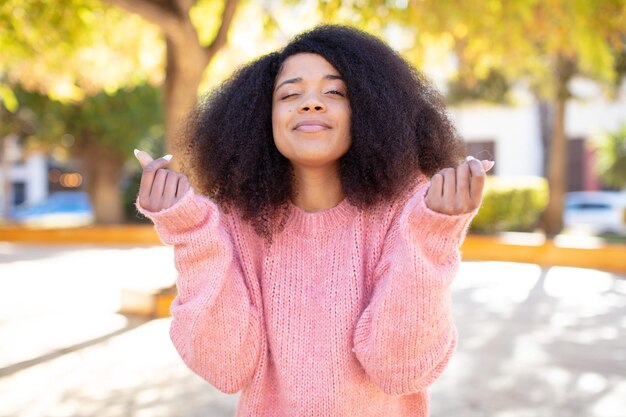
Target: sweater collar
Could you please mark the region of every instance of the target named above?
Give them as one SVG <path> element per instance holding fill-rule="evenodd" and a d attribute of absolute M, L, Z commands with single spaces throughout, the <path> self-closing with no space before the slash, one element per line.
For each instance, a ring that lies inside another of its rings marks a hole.
<path fill-rule="evenodd" d="M 308 212 L 298 207 L 290 201 L 287 209 L 289 217 L 285 226 L 285 229 L 308 236 L 318 235 L 330 231 L 335 230 L 355 215 L 358 209 L 347 201 L 345 197 L 337 206 L 317 212 Z"/>

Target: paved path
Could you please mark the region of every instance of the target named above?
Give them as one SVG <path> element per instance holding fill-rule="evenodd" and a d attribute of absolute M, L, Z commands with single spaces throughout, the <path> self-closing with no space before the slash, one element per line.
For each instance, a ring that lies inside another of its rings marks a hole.
<path fill-rule="evenodd" d="M 156 417 L 233 416 L 237 397 L 217 392 L 184 366 L 168 340 L 169 318 L 149 321 L 117 314 L 120 288 L 166 285 L 175 278 L 168 247 L 29 246 L 0 243 L 0 417 Z M 453 287 L 455 314 L 460 334 L 460 348 L 445 373 L 432 387 L 433 417 L 626 417 L 626 278 L 599 271 L 558 267 L 543 269 L 535 265 L 494 262 L 465 262 Z"/>

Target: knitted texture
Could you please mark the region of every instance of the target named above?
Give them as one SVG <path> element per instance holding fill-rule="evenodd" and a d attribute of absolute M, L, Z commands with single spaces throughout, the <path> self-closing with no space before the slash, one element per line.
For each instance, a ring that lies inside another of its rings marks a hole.
<path fill-rule="evenodd" d="M 460 263 L 459 249 L 475 211 L 453 216 L 437 213 L 426 207 L 424 197 L 429 187 L 422 182 L 406 200 L 363 211 L 345 201 L 326 211 L 308 213 L 291 204 L 288 222 L 269 247 L 240 217 L 225 213 L 208 198 L 195 195 L 192 189 L 171 208 L 157 212 L 139 211 L 152 219 L 163 243 L 174 246 L 178 294 L 171 307 L 173 317 L 169 335 L 182 358 L 191 369 L 220 390 L 229 393 L 242 391 L 237 410 L 237 417 L 266 417 L 299 416 L 419 417 L 429 415 L 427 387 L 443 372 L 456 346 L 457 335 L 451 314 L 450 286 Z"/>

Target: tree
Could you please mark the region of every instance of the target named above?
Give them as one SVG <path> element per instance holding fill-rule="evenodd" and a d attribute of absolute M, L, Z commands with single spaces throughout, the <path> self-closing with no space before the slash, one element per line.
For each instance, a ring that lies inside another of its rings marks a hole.
<path fill-rule="evenodd" d="M 7 86 L 13 91 L 28 90 L 32 95 L 21 91 L 12 107 L 31 110 L 40 127 L 45 126 L 44 134 L 31 136 L 45 142 L 58 141 L 72 128 L 70 122 L 79 123 L 97 100 L 101 101 L 109 94 L 114 101 L 119 90 L 147 82 L 158 83 L 160 56 L 158 32 L 137 18 L 94 0 L 72 0 L 61 2 L 57 0 L 5 0 L 0 6 L 0 85 L 8 98 L 15 95 L 6 93 Z M 93 129 L 82 126 L 81 132 L 75 132 L 76 144 L 71 149 L 76 156 L 90 162 L 82 164 L 87 171 L 86 181 L 98 223 L 115 223 L 123 220 L 118 188 L 123 162 L 138 140 L 134 134 L 119 134 L 113 140 L 97 128 Z M 94 121 L 111 121 L 116 115 L 103 113 L 90 118 Z M 141 126 L 142 120 L 127 122 L 126 129 Z M 75 114 L 68 113 L 72 108 Z"/>
<path fill-rule="evenodd" d="M 221 17 L 217 31 L 212 41 L 206 46 L 201 43 L 198 31 L 192 19 L 191 13 L 196 1 L 192 0 L 102 0 L 138 15 L 159 27 L 165 39 L 166 51 L 166 63 L 164 87 L 165 121 L 167 145 L 165 149 L 171 153 L 178 146 L 174 143 L 181 122 L 190 109 L 196 104 L 198 90 L 204 71 L 219 50 L 226 44 L 228 31 L 234 17 L 239 0 L 224 0 L 222 6 Z M 216 7 L 216 3 L 212 2 L 209 6 Z"/>
<path fill-rule="evenodd" d="M 196 101 L 198 88 L 203 72 L 220 48 L 225 45 L 228 31 L 239 0 L 226 0 L 222 3 L 210 0 L 197 2 L 189 0 L 153 1 L 103 0 L 135 13 L 129 13 L 96 0 L 72 0 L 61 2 L 57 0 L 6 0 L 0 6 L 0 94 L 4 103 L 11 103 L 12 96 L 5 87 L 19 85 L 29 90 L 40 92 L 60 101 L 77 103 L 102 92 L 111 95 L 121 88 L 130 88 L 146 81 L 156 84 L 163 82 L 166 145 L 166 150 L 171 153 L 178 124 Z M 119 161 L 112 165 L 121 169 L 120 161 L 133 153 L 119 155 L 120 149 L 129 146 L 113 147 L 103 138 L 92 133 L 82 147 L 76 149 L 84 159 L 96 164 L 107 164 L 102 155 L 110 154 L 111 160 Z M 221 16 L 201 23 L 203 33 L 217 27 L 211 42 L 204 46 L 192 21 L 193 14 L 209 9 L 208 13 L 200 13 L 202 17 L 219 15 L 219 4 L 223 4 Z M 107 200 L 91 194 L 99 222 L 115 222 L 123 219 L 111 216 L 119 210 L 111 210 L 104 204 Z M 119 171 L 99 180 L 98 186 L 109 192 L 118 186 Z M 115 142 L 131 143 L 135 139 L 121 136 Z M 103 166 L 93 172 L 108 172 L 111 167 Z M 164 54 L 165 74 L 163 81 L 161 67 Z M 94 194 L 97 188 L 89 186 Z"/>
<path fill-rule="evenodd" d="M 162 103 L 161 96 L 158 88 L 145 84 L 130 89 L 120 89 L 111 95 L 103 92 L 88 97 L 79 103 L 64 103 L 51 99 L 45 95 L 17 89 L 16 94 L 21 107 L 8 120 L 1 132 L 5 134 L 14 133 L 32 142 L 71 149 L 70 154 L 79 159 L 87 190 L 90 196 L 95 216 L 101 223 L 119 223 L 124 217 L 122 201 L 119 186 L 125 161 L 134 148 L 140 146 L 144 148 L 163 136 Z"/>
<path fill-rule="evenodd" d="M 134 147 L 142 147 L 141 143 L 155 138 L 162 139 L 163 135 L 162 101 L 159 89 L 145 84 L 131 89 L 121 89 L 110 95 L 102 92 L 85 100 L 79 105 L 66 105 L 63 109 L 63 119 L 67 133 L 75 137 L 74 153 L 79 156 L 86 179 L 87 190 L 91 198 L 96 218 L 102 223 L 118 223 L 125 218 L 120 187 L 124 164 Z M 120 142 L 120 136 L 127 139 Z"/>
<path fill-rule="evenodd" d="M 549 103 L 547 153 L 547 175 L 550 186 L 550 202 L 544 216 L 544 227 L 547 233 L 556 235 L 561 229 L 565 187 L 565 162 L 567 142 L 565 136 L 566 103 L 571 95 L 568 86 L 574 76 L 588 77 L 610 87 L 617 85 L 625 69 L 624 53 L 626 49 L 626 0 L 553 0 L 549 1 L 527 0 L 506 1 L 502 0 L 479 1 L 467 0 L 402 0 L 394 2 L 375 0 L 345 3 L 329 0 L 320 6 L 326 19 L 336 16 L 344 16 L 360 27 L 382 34 L 394 24 L 402 25 L 406 31 L 413 34 L 413 45 L 402 52 L 418 67 L 422 64 L 426 51 L 435 44 L 449 48 L 458 60 L 456 80 L 452 80 L 474 89 L 488 87 L 485 92 L 502 98 L 498 89 L 507 84 L 524 81 L 539 101 Z"/>
<path fill-rule="evenodd" d="M 37 91 L 61 102 L 78 102 L 88 96 L 104 91 L 112 93 L 119 88 L 127 88 L 146 82 L 157 84 L 161 81 L 160 73 L 162 49 L 158 31 L 138 18 L 103 4 L 97 0 L 4 0 L 0 5 L 0 83 L 14 87 L 19 85 L 30 91 Z"/>
<path fill-rule="evenodd" d="M 427 0 L 411 2 L 411 18 L 420 28 L 447 38 L 459 60 L 459 75 L 470 73 L 474 78 L 483 79 L 494 69 L 503 74 L 510 80 L 524 80 L 539 99 L 551 103 L 550 138 L 547 153 L 547 175 L 550 186 L 550 202 L 544 216 L 544 228 L 548 234 L 556 234 L 561 230 L 566 180 L 565 176 L 567 143 L 565 135 L 566 103 L 571 95 L 568 86 L 573 77 L 581 75 L 611 86 L 618 77 L 617 58 L 625 50 L 626 27 L 623 23 L 626 17 L 626 2 L 622 0 L 600 0 L 508 1 L 470 2 L 466 0 L 448 0 L 438 1 Z"/>

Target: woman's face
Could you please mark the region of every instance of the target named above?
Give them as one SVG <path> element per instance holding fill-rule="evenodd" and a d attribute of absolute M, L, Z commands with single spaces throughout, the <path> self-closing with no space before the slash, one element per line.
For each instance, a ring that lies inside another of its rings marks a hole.
<path fill-rule="evenodd" d="M 351 111 L 348 98 L 348 91 L 337 70 L 320 55 L 309 53 L 298 53 L 286 59 L 276 79 L 272 105 L 272 122 L 274 142 L 280 153 L 292 162 L 293 166 L 314 168 L 327 167 L 336 168 L 340 157 L 346 153 L 351 143 L 350 125 L 351 121 Z"/>

